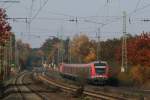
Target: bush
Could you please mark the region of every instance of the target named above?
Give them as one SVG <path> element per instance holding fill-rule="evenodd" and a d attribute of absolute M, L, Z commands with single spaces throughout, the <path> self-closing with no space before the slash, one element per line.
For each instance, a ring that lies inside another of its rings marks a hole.
<path fill-rule="evenodd" d="M 137 85 L 146 85 L 144 84 L 150 83 L 150 79 L 149 81 L 150 77 L 150 67 L 147 67 L 138 65 L 133 67 L 132 67 L 130 72 L 131 74 L 132 79 L 134 80 L 134 84 Z"/>
<path fill-rule="evenodd" d="M 118 75 L 119 85 L 126 86 L 132 86 L 133 85 L 133 81 L 131 77 L 130 73 L 125 72 L 125 73 L 120 72 Z"/>

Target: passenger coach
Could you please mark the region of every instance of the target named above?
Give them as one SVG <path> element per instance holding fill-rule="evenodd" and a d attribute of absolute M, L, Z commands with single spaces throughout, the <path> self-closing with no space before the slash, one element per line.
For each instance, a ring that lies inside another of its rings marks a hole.
<path fill-rule="evenodd" d="M 62 63 L 59 70 L 62 76 L 69 78 L 73 78 L 74 79 L 81 76 L 81 74 L 83 78 L 84 76 L 85 80 L 86 78 L 88 82 L 96 84 L 105 84 L 107 79 L 109 78 L 109 67 L 106 61 L 95 61 L 93 62 L 92 62 L 88 64 L 68 64 Z"/>

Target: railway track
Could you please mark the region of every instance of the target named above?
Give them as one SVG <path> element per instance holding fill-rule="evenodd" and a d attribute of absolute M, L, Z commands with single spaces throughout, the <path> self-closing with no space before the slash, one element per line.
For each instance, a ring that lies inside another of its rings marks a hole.
<path fill-rule="evenodd" d="M 69 100 L 71 99 L 67 99 L 65 98 L 70 98 L 70 96 L 65 95 L 67 94 L 62 93 L 62 91 L 58 92 L 60 91 L 55 90 L 56 88 L 52 86 L 53 87 L 50 87 L 46 85 L 41 82 L 37 81 L 35 81 L 32 77 L 33 74 L 30 72 L 25 72 L 23 73 L 22 73 L 17 76 L 13 80 L 9 85 L 4 93 L 3 98 L 2 96 L 2 100 Z"/>
<path fill-rule="evenodd" d="M 30 87 L 29 83 L 28 85 L 29 81 L 28 83 L 26 79 L 25 81 L 25 77 L 31 73 L 27 72 L 22 72 L 21 74 L 17 75 L 13 82 L 14 86 L 13 91 L 11 89 L 12 93 L 18 93 L 16 94 L 18 95 L 14 94 L 15 96 L 16 97 L 12 96 L 4 97 L 3 100 L 13 100 L 10 98 L 14 98 L 18 100 L 34 100 L 32 99 L 37 100 L 49 100 L 47 99 L 42 95 L 41 94 L 36 92 L 32 87 Z"/>
<path fill-rule="evenodd" d="M 14 83 L 16 87 L 16 91 L 20 92 L 19 93 L 18 95 L 20 95 L 22 100 L 25 100 L 25 97 L 22 92 L 19 86 L 18 85 L 18 81 L 21 76 L 22 78 L 22 74 L 23 76 L 25 72 L 21 73 L 21 75 L 18 75 L 15 79 Z M 19 84 L 20 84 L 20 83 L 19 82 Z"/>
<path fill-rule="evenodd" d="M 131 99 L 127 98 L 124 97 L 111 95 L 103 92 L 97 92 L 88 90 L 84 90 L 83 93 L 83 94 L 88 96 L 91 97 L 104 100 L 129 100 Z M 39 80 L 41 80 L 47 83 L 60 88 L 65 91 L 76 92 L 78 88 L 79 87 L 75 87 L 64 85 L 49 79 L 41 75 L 39 75 Z"/>
<path fill-rule="evenodd" d="M 28 85 L 26 87 L 33 93 L 35 94 L 43 100 L 48 100 L 47 96 L 43 94 L 38 91 L 37 90 L 37 86 L 36 88 Z M 26 81 L 27 80 L 23 79 L 23 83 L 26 83 Z M 32 76 L 31 72 L 30 75 L 31 76 Z M 25 78 L 25 77 L 24 76 L 24 78 Z M 32 79 L 32 81 L 33 81 L 33 80 Z"/>

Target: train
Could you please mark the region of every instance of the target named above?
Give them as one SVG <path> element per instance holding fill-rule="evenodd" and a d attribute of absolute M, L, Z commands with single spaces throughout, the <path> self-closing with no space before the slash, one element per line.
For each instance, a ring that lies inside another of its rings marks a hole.
<path fill-rule="evenodd" d="M 93 61 L 93 62 L 86 64 L 70 64 L 62 63 L 59 68 L 59 73 L 60 71 L 61 76 L 68 78 L 75 79 L 82 76 L 85 80 L 87 80 L 88 83 L 97 84 L 102 84 L 102 85 L 106 84 L 107 81 L 110 75 L 109 74 L 110 65 L 109 67 L 106 61 Z"/>

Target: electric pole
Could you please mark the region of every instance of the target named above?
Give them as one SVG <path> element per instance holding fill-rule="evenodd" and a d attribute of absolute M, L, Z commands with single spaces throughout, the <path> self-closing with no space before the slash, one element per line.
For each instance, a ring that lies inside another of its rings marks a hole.
<path fill-rule="evenodd" d="M 71 49 L 72 49 L 71 45 L 71 41 L 69 41 L 69 62 L 71 65 L 72 60 L 71 57 L 72 55 L 71 56 L 72 52 Z"/>
<path fill-rule="evenodd" d="M 8 51 L 9 52 L 9 66 L 8 66 L 10 70 L 12 66 L 12 61 L 13 59 L 12 59 L 12 38 L 13 38 L 13 35 L 11 34 L 9 39 L 9 49 L 8 49 L 9 51 Z M 9 70 L 8 70 L 9 71 Z M 9 73 L 9 72 L 8 73 Z"/>
<path fill-rule="evenodd" d="M 101 49 L 100 36 L 100 28 L 98 28 L 98 33 L 96 34 L 97 36 L 98 41 L 97 46 L 97 59 L 98 61 L 101 60 Z"/>
<path fill-rule="evenodd" d="M 15 57 L 16 67 L 18 67 L 17 70 L 20 71 L 19 58 L 19 52 L 17 42 L 15 40 Z"/>
<path fill-rule="evenodd" d="M 127 28 L 126 25 L 126 15 L 127 17 L 125 10 L 123 13 L 123 31 L 122 44 L 122 59 L 121 72 L 126 72 L 127 70 L 127 38 L 126 33 L 127 35 L 126 28 Z"/>

